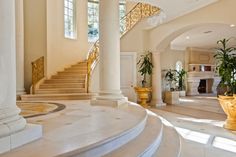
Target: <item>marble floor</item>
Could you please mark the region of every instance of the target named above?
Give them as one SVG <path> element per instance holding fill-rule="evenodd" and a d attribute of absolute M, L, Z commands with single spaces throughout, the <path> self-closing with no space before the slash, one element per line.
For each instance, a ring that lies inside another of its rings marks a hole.
<path fill-rule="evenodd" d="M 236 157 L 236 132 L 228 131 L 223 128 L 224 120 L 219 118 L 213 118 L 209 113 L 209 118 L 204 114 L 198 113 L 198 118 L 194 118 L 190 116 L 183 115 L 165 111 L 157 109 L 150 109 L 155 113 L 159 115 L 163 119 L 163 123 L 170 126 L 174 127 L 181 136 L 182 140 L 181 141 L 182 146 L 181 151 L 181 157 Z M 205 118 L 199 118 L 203 116 Z"/>
<path fill-rule="evenodd" d="M 229 131 L 223 128 L 224 123 L 226 116 L 221 107 L 218 101 L 216 96 L 208 95 L 204 95 L 200 96 L 196 96 L 180 97 L 180 104 L 170 105 L 150 109 L 155 113 L 162 117 L 167 125 L 173 126 L 182 137 L 182 144 L 181 157 L 236 157 L 236 132 Z"/>
<path fill-rule="evenodd" d="M 180 97 L 180 104 L 176 105 L 178 106 L 185 107 L 187 108 L 200 110 L 213 112 L 216 113 L 220 113 L 224 114 L 224 113 L 218 101 L 216 96 L 214 95 L 201 95 L 199 96 L 194 96 Z"/>

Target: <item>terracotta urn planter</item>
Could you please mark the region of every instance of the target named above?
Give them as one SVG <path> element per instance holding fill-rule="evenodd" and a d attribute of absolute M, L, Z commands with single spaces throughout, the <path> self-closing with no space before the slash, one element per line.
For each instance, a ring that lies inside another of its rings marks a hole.
<path fill-rule="evenodd" d="M 231 130 L 232 130 L 236 131 L 236 95 L 232 96 L 219 96 L 219 98 L 218 99 L 221 105 L 221 106 L 226 114 L 227 114 L 227 119 L 225 123 L 224 128 Z"/>
<path fill-rule="evenodd" d="M 144 107 L 145 108 L 149 107 L 148 106 L 147 101 L 149 97 L 149 93 L 153 90 L 151 88 L 141 87 L 134 87 L 135 91 L 137 94 L 139 99 L 141 100 L 140 105 Z"/>

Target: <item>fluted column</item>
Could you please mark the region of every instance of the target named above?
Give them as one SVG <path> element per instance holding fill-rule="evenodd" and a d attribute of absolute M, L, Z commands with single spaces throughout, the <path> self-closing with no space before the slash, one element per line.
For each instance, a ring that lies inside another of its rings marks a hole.
<path fill-rule="evenodd" d="M 124 98 L 121 93 L 120 86 L 120 39 L 119 16 L 119 0 L 100 0 L 99 3 L 99 35 L 100 57 L 100 90 L 98 99 L 106 99 L 117 100 L 122 99 Z"/>
<path fill-rule="evenodd" d="M 15 0 L 0 0 L 0 17 L 1 21 L 0 30 L 0 75 L 1 73 L 0 82 L 0 137 L 8 135 L 17 131 L 21 130 L 25 127 L 26 123 L 25 119 L 18 115 L 20 111 L 16 105 L 16 51 L 15 21 Z"/>
<path fill-rule="evenodd" d="M 24 21 L 23 4 L 23 0 L 16 0 L 16 69 L 17 67 L 16 72 L 17 79 L 16 82 L 16 87 L 17 95 L 20 95 L 25 93 L 24 82 Z"/>
<path fill-rule="evenodd" d="M 161 56 L 160 52 L 156 52 L 152 53 L 152 60 L 154 68 L 153 67 L 152 80 L 152 101 L 151 103 L 152 105 L 157 107 L 158 106 L 162 106 L 166 104 L 164 102 L 163 104 L 162 95 L 162 83 L 161 79 L 162 81 L 161 72 L 161 59 L 160 54 Z"/>

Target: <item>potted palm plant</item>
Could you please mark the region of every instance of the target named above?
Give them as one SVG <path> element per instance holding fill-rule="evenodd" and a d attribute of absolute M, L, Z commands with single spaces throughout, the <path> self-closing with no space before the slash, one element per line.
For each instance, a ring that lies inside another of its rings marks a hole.
<path fill-rule="evenodd" d="M 140 103 L 142 106 L 146 108 L 148 106 L 147 101 L 149 97 L 149 94 L 151 91 L 152 90 L 151 87 L 147 87 L 147 75 L 151 75 L 152 73 L 153 65 L 151 61 L 151 52 L 148 51 L 146 54 L 142 55 L 141 56 L 141 57 L 137 63 L 138 66 L 139 64 L 139 69 L 138 71 L 141 75 L 143 78 L 141 82 L 142 86 L 140 87 L 134 87 L 135 90 L 141 102 Z"/>
<path fill-rule="evenodd" d="M 178 89 L 180 93 L 179 92 L 180 96 L 186 96 L 185 85 L 185 80 L 184 82 L 185 75 L 188 73 L 183 69 L 179 71 L 175 71 L 177 72 L 178 88 Z"/>
<path fill-rule="evenodd" d="M 220 95 L 218 99 L 224 111 L 227 115 L 227 119 L 225 124 L 224 127 L 231 130 L 236 130 L 236 97 L 235 93 L 236 81 L 236 58 L 233 52 L 236 50 L 236 48 L 231 46 L 228 47 L 228 43 L 231 39 L 222 39 L 224 40 L 220 40 L 216 43 L 220 46 L 216 49 L 216 55 L 214 56 L 218 62 L 217 66 L 221 80 L 220 84 L 226 86 L 227 90 L 224 95 Z"/>
<path fill-rule="evenodd" d="M 176 70 L 169 69 L 166 73 L 165 75 L 165 79 L 168 83 L 169 85 L 170 91 L 174 91 L 175 89 L 175 84 L 177 80 L 176 71 Z"/>

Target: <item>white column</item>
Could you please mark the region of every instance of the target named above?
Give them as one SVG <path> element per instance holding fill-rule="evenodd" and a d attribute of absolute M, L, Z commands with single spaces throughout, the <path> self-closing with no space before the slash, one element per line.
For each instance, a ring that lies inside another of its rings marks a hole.
<path fill-rule="evenodd" d="M 24 81 L 24 21 L 23 4 L 23 0 L 16 0 L 16 75 L 17 79 L 16 86 L 17 95 L 20 95 L 25 94 Z"/>
<path fill-rule="evenodd" d="M 120 39 L 119 16 L 119 0 L 100 0 L 99 3 L 99 36 L 100 58 L 100 90 L 99 95 L 97 99 L 119 100 L 124 98 L 121 93 L 120 86 Z"/>
<path fill-rule="evenodd" d="M 161 53 L 159 52 L 155 52 L 153 53 L 152 54 L 152 58 L 154 69 L 153 67 L 152 82 L 152 101 L 151 103 L 152 105 L 157 107 L 158 106 L 163 106 L 167 104 L 163 103 L 162 96 L 162 85 L 161 68 L 161 58 L 160 60 Z"/>
<path fill-rule="evenodd" d="M 16 62 L 15 64 L 16 59 L 15 34 L 15 0 L 0 0 L 0 15 L 1 19 L 0 32 L 0 75 L 1 73 L 0 82 L 0 137 L 4 135 L 10 134 L 16 131 L 18 131 L 24 128 L 26 124 L 26 122 L 22 117 L 18 115 L 20 111 L 16 106 Z M 13 126 L 10 129 L 9 126 Z M 10 125 L 7 124 L 10 123 Z"/>
<path fill-rule="evenodd" d="M 26 121 L 23 117 L 19 115 L 20 109 L 16 105 L 16 47 L 15 18 L 15 0 L 0 0 L 0 18 L 1 22 L 0 27 L 0 76 L 1 74 L 0 81 L 0 153 L 8 151 L 12 149 L 35 139 L 35 137 L 28 137 L 25 133 L 30 133 L 26 128 Z M 40 127 L 36 129 L 40 132 Z"/>

